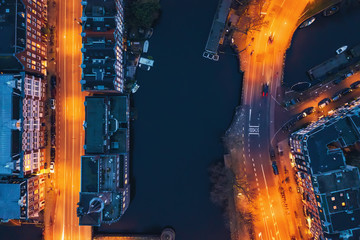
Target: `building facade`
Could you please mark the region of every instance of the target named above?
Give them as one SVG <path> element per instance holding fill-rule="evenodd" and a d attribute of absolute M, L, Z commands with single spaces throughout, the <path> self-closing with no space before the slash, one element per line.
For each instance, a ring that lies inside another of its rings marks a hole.
<path fill-rule="evenodd" d="M 124 46 L 124 13 L 122 0 L 107 1 L 93 0 L 82 1 L 83 9 L 83 13 L 81 18 L 83 27 L 82 29 L 83 45 L 81 50 L 83 54 L 82 63 L 82 80 L 81 78 L 82 89 L 86 91 L 105 92 L 118 92 L 122 93 L 124 90 L 124 57 L 125 53 Z"/>
<path fill-rule="evenodd" d="M 97 95 L 91 96 L 85 98 L 85 120 L 84 124 L 85 134 L 85 154 L 81 160 L 81 189 L 79 206 L 77 210 L 80 225 L 84 225 L 99 226 L 103 223 L 110 224 L 119 220 L 129 206 L 130 200 L 129 165 L 129 100 L 127 95 Z"/>
<path fill-rule="evenodd" d="M 304 212 L 308 218 L 308 225 L 310 231 L 316 239 L 332 239 L 331 236 L 351 236 L 360 229 L 360 179 L 359 170 L 355 167 L 346 164 L 345 157 L 343 149 L 351 147 L 360 140 L 360 134 L 359 130 L 360 124 L 360 99 L 358 99 L 339 109 L 331 116 L 319 120 L 311 124 L 307 127 L 299 130 L 291 135 L 290 142 L 293 163 L 297 172 L 296 175 L 298 184 L 303 200 Z"/>
<path fill-rule="evenodd" d="M 45 158 L 46 135 L 45 114 L 46 91 L 47 43 L 47 0 L 3 0 L 0 4 L 0 89 L 1 96 L 0 107 L 1 130 L 0 139 L 0 201 L 9 201 L 4 199 L 11 191 L 14 202 L 9 202 L 9 206 L 13 204 L 11 211 L 3 208 L 0 212 L 2 222 L 10 219 L 31 220 L 36 221 L 39 217 L 39 213 L 44 207 L 44 178 L 41 172 L 44 168 Z"/>

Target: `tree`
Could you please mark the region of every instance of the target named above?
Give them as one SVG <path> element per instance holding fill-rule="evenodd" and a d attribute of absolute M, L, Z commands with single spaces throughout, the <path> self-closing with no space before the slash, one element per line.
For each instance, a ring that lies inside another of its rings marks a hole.
<path fill-rule="evenodd" d="M 154 21 L 158 18 L 159 14 L 160 8 L 159 0 L 134 0 L 130 5 L 130 9 L 131 15 L 134 21 L 134 23 L 140 27 L 149 28 L 153 25 Z"/>
<path fill-rule="evenodd" d="M 268 21 L 264 21 L 263 17 L 259 16 L 257 17 L 255 17 L 251 18 L 249 17 L 245 17 L 244 16 L 243 21 L 241 21 L 240 27 L 236 27 L 235 30 L 245 34 L 246 36 L 249 32 L 250 33 L 253 31 L 260 31 L 261 27 L 266 26 L 268 23 Z"/>

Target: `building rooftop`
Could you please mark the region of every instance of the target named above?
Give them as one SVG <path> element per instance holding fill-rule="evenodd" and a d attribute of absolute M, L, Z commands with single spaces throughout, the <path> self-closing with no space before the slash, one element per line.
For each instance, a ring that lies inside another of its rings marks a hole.
<path fill-rule="evenodd" d="M 86 101 L 85 118 L 86 122 L 85 133 L 85 146 L 86 146 L 85 150 L 86 154 L 90 154 L 103 153 L 105 152 L 105 121 L 106 106 L 104 102 L 104 98 L 100 97 L 86 97 Z"/>
<path fill-rule="evenodd" d="M 316 176 L 317 182 L 318 182 L 319 190 L 320 193 L 327 193 L 336 192 L 345 189 L 351 188 L 354 186 L 360 186 L 360 182 L 359 175 L 357 168 L 351 166 L 347 166 L 347 168 L 343 170 L 336 171 L 329 174 L 323 174 Z"/>
<path fill-rule="evenodd" d="M 103 222 L 111 223 L 118 220 L 126 209 L 123 208 L 124 194 L 123 188 L 124 186 L 123 180 L 124 170 L 124 157 L 120 155 L 104 155 L 100 156 L 83 156 L 81 160 L 82 171 L 81 172 L 81 187 L 79 207 L 78 213 L 79 217 L 80 225 L 86 225 L 99 226 Z"/>
<path fill-rule="evenodd" d="M 12 160 L 12 156 L 21 152 L 20 143 L 20 132 L 17 126 L 17 122 L 20 118 L 14 119 L 14 117 L 20 117 L 20 105 L 21 99 L 17 95 L 17 81 L 13 75 L 5 74 L 0 74 L 0 144 L 0 174 L 12 174 L 14 168 Z"/>
<path fill-rule="evenodd" d="M 118 96 L 114 95 L 112 96 L 96 96 L 86 97 L 85 140 L 85 154 L 101 154 L 105 153 L 118 154 L 128 153 L 129 129 L 128 130 L 129 113 L 129 105 L 127 96 Z"/>
<path fill-rule="evenodd" d="M 345 166 L 345 159 L 342 151 L 340 147 L 345 147 L 353 144 L 360 139 L 357 127 L 350 117 L 346 117 L 340 119 L 336 121 L 329 122 L 322 126 L 321 129 L 314 132 L 310 135 L 307 141 L 307 144 L 309 155 L 311 162 L 310 162 L 313 174 L 317 174 L 338 169 Z"/>
<path fill-rule="evenodd" d="M 22 184 L 20 183 L 0 183 L 0 206 L 2 206 L 0 212 L 0 219 L 4 220 L 15 219 L 20 219 L 21 217 L 21 208 L 20 204 L 21 196 L 21 188 Z"/>
<path fill-rule="evenodd" d="M 25 7 L 21 1 L 4 0 L 0 4 L 0 65 L 2 71 L 14 71 L 23 69 L 22 65 L 15 56 L 15 54 L 24 50 L 26 45 L 25 22 Z"/>

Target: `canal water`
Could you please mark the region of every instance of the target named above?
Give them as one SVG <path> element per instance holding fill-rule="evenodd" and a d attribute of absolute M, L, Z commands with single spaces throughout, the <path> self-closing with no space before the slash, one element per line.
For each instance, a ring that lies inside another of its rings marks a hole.
<path fill-rule="evenodd" d="M 287 52 L 284 76 L 284 82 L 286 86 L 291 86 L 296 83 L 301 82 L 311 82 L 306 73 L 310 69 L 315 66 L 336 55 L 335 51 L 342 46 L 346 45 L 351 48 L 360 43 L 360 2 L 356 0 L 351 1 L 347 0 L 342 4 L 339 12 L 329 17 L 324 17 L 321 13 L 316 16 L 316 21 L 308 27 L 302 29 L 298 29 L 294 34 L 290 49 Z"/>
<path fill-rule="evenodd" d="M 224 152 L 221 139 L 231 120 L 235 106 L 239 103 L 241 86 L 236 59 L 231 54 L 221 55 L 219 62 L 212 62 L 201 57 L 207 38 L 218 0 L 179 0 L 161 1 L 163 13 L 151 39 L 149 53 L 155 60 L 154 68 L 149 72 L 139 71 L 137 76 L 140 88 L 133 98 L 137 113 L 137 118 L 132 124 L 132 184 L 135 188 L 131 205 L 121 220 L 113 225 L 100 227 L 99 231 L 131 233 L 137 232 L 157 233 L 167 226 L 173 227 L 176 231 L 176 240 L 229 240 L 229 233 L 224 225 L 221 210 L 210 202 L 209 195 L 210 188 L 207 169 L 210 163 L 221 159 Z M 321 16 L 309 27 L 295 32 L 291 47 L 287 53 L 285 72 L 285 81 L 307 81 L 306 71 L 310 68 L 334 55 L 336 49 L 345 44 L 351 46 L 360 42 L 360 7 L 345 8 L 338 13 L 326 18 Z M 23 239 L 36 240 L 41 239 L 41 229 L 30 226 L 19 228 L 0 226 L 1 239 Z"/>
<path fill-rule="evenodd" d="M 137 76 L 140 88 L 133 98 L 138 118 L 132 122 L 132 183 L 136 191 L 128 210 L 119 222 L 107 227 L 102 227 L 99 231 L 160 233 L 165 226 L 172 226 L 176 232 L 176 239 L 185 240 L 228 240 L 230 235 L 224 224 L 221 210 L 210 201 L 210 185 L 208 175 L 208 168 L 211 163 L 222 159 L 224 151 L 221 139 L 230 123 L 235 107 L 239 104 L 241 87 L 241 78 L 236 57 L 229 50 L 227 54 L 222 54 L 218 63 L 202 57 L 209 32 L 217 5 L 219 0 L 181 1 L 169 0 L 161 2 L 163 13 L 150 41 L 149 53 L 155 60 L 154 68 L 147 72 L 139 70 Z"/>

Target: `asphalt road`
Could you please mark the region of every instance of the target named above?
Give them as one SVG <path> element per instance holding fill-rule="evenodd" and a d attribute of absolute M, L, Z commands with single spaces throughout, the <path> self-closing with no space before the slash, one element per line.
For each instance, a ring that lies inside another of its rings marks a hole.
<path fill-rule="evenodd" d="M 74 21 L 75 18 L 80 19 L 82 8 L 80 1 L 75 0 L 57 1 L 57 8 L 59 12 L 59 16 L 57 28 L 59 45 L 57 51 L 58 55 L 57 64 L 57 69 L 60 79 L 58 77 L 56 107 L 56 116 L 57 138 L 55 172 L 55 184 L 57 196 L 54 219 L 51 234 L 45 236 L 45 239 L 91 239 L 91 227 L 80 227 L 76 212 L 77 204 L 79 200 L 80 182 L 80 164 L 81 156 L 84 152 L 83 148 L 84 140 L 84 131 L 82 125 L 85 116 L 84 111 L 84 101 L 85 93 L 81 92 L 81 86 L 79 82 L 81 77 L 81 70 L 80 66 L 81 62 L 81 26 Z"/>
<path fill-rule="evenodd" d="M 265 20 L 269 23 L 262 27 L 260 31 L 255 31 L 247 37 L 247 41 L 250 46 L 241 53 L 241 68 L 244 72 L 243 107 L 245 118 L 243 125 L 244 141 L 240 150 L 242 154 L 240 161 L 243 161 L 244 170 L 253 187 L 258 191 L 258 209 L 255 210 L 257 217 L 255 224 L 255 234 L 257 239 L 289 239 L 293 236 L 300 240 L 300 233 L 304 237 L 306 236 L 305 219 L 301 211 L 302 207 L 299 194 L 296 193 L 296 187 L 293 173 L 290 165 L 289 154 L 286 149 L 283 156 L 276 155 L 276 161 L 280 174 L 276 176 L 273 172 L 272 163 L 269 152 L 272 146 L 276 152 L 277 141 L 270 144 L 276 131 L 274 123 L 276 115 L 280 114 L 283 109 L 278 107 L 281 96 L 279 97 L 282 72 L 285 52 L 289 45 L 293 34 L 296 28 L 296 24 L 306 5 L 310 1 L 304 0 L 300 1 L 290 0 L 272 0 L 266 9 L 262 11 L 266 13 Z M 262 87 L 264 83 L 269 83 L 269 95 L 262 97 Z M 277 116 L 277 120 L 283 121 L 287 119 L 289 115 Z M 269 39 L 270 35 L 273 39 L 272 43 Z M 280 143 L 285 148 L 286 143 Z M 289 180 L 285 182 L 287 176 Z"/>

